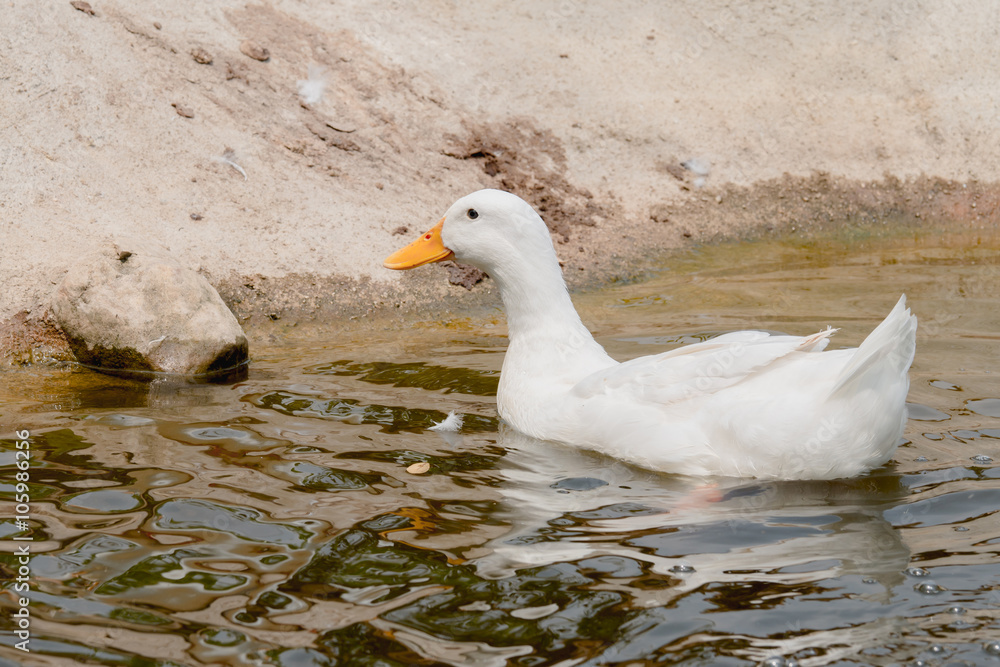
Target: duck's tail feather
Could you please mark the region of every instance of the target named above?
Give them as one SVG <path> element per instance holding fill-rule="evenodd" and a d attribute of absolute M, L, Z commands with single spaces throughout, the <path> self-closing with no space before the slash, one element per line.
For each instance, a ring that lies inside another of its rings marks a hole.
<path fill-rule="evenodd" d="M 901 379 L 905 379 L 915 353 L 915 340 L 917 325 L 917 319 L 906 306 L 906 298 L 904 294 L 886 318 L 862 343 L 850 361 L 837 378 L 832 391 L 835 394 L 844 390 L 853 391 L 866 387 L 877 389 L 884 386 L 886 382 L 894 384 Z"/>

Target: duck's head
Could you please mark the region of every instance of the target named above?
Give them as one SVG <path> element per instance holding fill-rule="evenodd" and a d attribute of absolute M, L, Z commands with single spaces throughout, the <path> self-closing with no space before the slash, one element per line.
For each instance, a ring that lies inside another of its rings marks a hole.
<path fill-rule="evenodd" d="M 491 274 L 518 258 L 552 261 L 556 258 L 546 225 L 528 203 L 513 194 L 493 189 L 486 189 L 475 192 L 456 201 L 436 225 L 414 242 L 394 253 L 384 260 L 384 267 L 399 270 L 410 269 L 429 263 L 450 259 L 474 266 Z"/>

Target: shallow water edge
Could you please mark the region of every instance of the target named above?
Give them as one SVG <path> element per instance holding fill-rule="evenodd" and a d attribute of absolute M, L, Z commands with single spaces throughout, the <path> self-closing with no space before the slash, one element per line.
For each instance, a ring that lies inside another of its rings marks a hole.
<path fill-rule="evenodd" d="M 555 237 L 568 284 L 574 292 L 595 290 L 618 282 L 638 279 L 704 246 L 788 237 L 802 240 L 839 237 L 860 239 L 885 236 L 995 230 L 1000 222 L 1000 184 L 922 177 L 903 180 L 889 176 L 880 181 L 855 181 L 820 173 L 759 182 L 749 186 L 725 185 L 688 191 L 679 198 L 650 203 L 649 215 L 633 219 L 617 218 L 613 204 L 606 207 L 610 216 L 595 226 L 570 225 L 571 237 Z M 399 326 L 398 320 L 443 319 L 490 309 L 499 299 L 488 279 L 469 291 L 448 284 L 446 272 L 437 267 L 397 274 L 386 270 L 386 281 L 356 280 L 347 268 L 320 275 L 289 272 L 280 276 L 215 274 L 209 266 L 201 268 L 242 324 L 253 347 L 283 336 L 302 326 L 316 326 L 339 332 L 358 328 Z M 0 322 L 0 367 L 72 359 L 66 341 L 45 314 L 47 306 L 43 303 Z M 411 221 L 410 235 L 419 233 L 429 221 Z M 331 267 L 339 265 L 336 255 L 331 255 Z"/>

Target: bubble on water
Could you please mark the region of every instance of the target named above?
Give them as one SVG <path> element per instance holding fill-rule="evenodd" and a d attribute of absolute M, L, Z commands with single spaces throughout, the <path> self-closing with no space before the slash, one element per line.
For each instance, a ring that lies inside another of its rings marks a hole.
<path fill-rule="evenodd" d="M 955 631 L 962 631 L 970 629 L 979 627 L 978 623 L 971 622 L 963 620 L 959 620 L 944 627 L 950 630 Z"/>
<path fill-rule="evenodd" d="M 790 663 L 782 656 L 770 656 L 760 663 L 760 667 L 789 667 Z"/>
<path fill-rule="evenodd" d="M 916 462 L 926 462 L 930 460 L 925 456 L 920 456 L 915 459 Z"/>
<path fill-rule="evenodd" d="M 861 581 L 865 584 L 874 584 L 878 583 L 876 578 L 872 577 L 866 577 Z"/>
<path fill-rule="evenodd" d="M 911 663 L 910 662 L 910 667 L 929 667 L 929 663 L 923 660 L 918 659 Z"/>
<path fill-rule="evenodd" d="M 990 463 L 994 460 L 989 456 L 980 454 L 970 457 L 970 460 L 977 463 Z"/>
<path fill-rule="evenodd" d="M 989 655 L 997 657 L 1000 657 L 1000 640 L 991 640 L 983 644 L 983 650 Z"/>
<path fill-rule="evenodd" d="M 98 417 L 88 417 L 88 419 L 95 419 L 99 422 L 126 427 L 141 426 L 155 423 L 154 419 L 147 418 L 133 415 L 121 414 L 111 414 Z"/>
<path fill-rule="evenodd" d="M 954 530 L 960 532 L 965 532 L 969 530 L 969 528 L 964 526 L 958 526 L 954 527 Z"/>
<path fill-rule="evenodd" d="M 799 667 L 799 662 L 793 658 L 785 658 L 782 656 L 771 656 L 760 663 L 761 667 Z"/>
<path fill-rule="evenodd" d="M 945 652 L 945 647 L 940 644 L 934 644 L 927 648 L 928 652 L 936 654 L 941 654 Z"/>
<path fill-rule="evenodd" d="M 671 567 L 669 571 L 675 573 L 690 573 L 695 571 L 694 567 L 688 563 L 682 562 Z"/>
<path fill-rule="evenodd" d="M 939 594 L 945 590 L 944 588 L 932 581 L 925 581 L 914 586 L 914 590 L 925 595 L 935 595 Z"/>
<path fill-rule="evenodd" d="M 953 606 L 948 608 L 948 613 L 957 615 L 961 615 L 966 613 L 966 609 L 959 606 Z"/>
<path fill-rule="evenodd" d="M 917 567 L 911 567 L 904 570 L 904 573 L 910 576 L 917 577 L 925 577 L 929 575 L 929 571 L 923 568 Z"/>

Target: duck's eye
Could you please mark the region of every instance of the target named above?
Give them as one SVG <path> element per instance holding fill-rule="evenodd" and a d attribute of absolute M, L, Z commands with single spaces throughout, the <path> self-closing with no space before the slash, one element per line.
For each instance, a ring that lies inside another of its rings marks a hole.
<path fill-rule="evenodd" d="M 467 217 L 470 219 L 476 219 L 479 217 L 479 213 L 474 209 L 469 209 L 467 212 Z"/>

